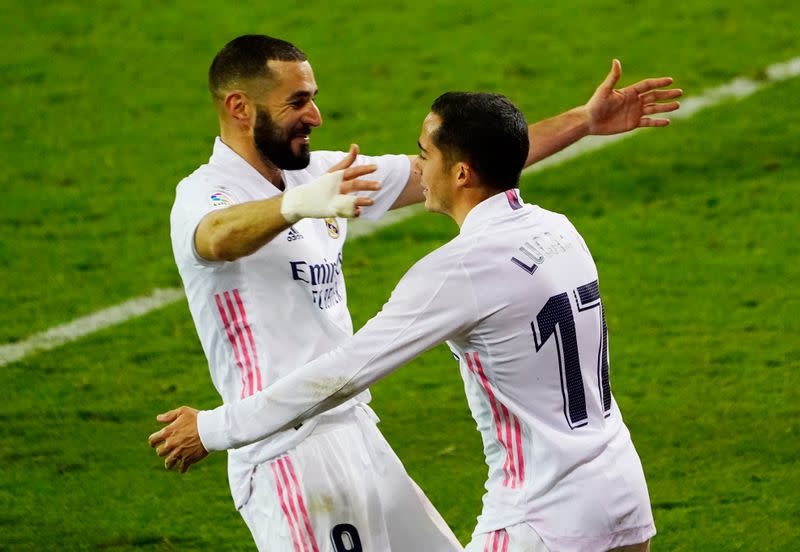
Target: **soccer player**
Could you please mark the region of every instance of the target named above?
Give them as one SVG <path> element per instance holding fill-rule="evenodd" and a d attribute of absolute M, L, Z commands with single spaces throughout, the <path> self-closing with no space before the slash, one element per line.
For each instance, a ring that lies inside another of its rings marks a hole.
<path fill-rule="evenodd" d="M 357 152 L 309 152 L 309 134 L 322 120 L 313 98 L 318 90 L 306 56 L 290 43 L 263 36 L 243 36 L 226 45 L 213 61 L 208 78 L 221 124 L 211 159 L 179 184 L 171 218 L 173 250 L 213 380 L 226 405 L 240 404 L 308 362 L 337 348 L 352 334 L 342 273 L 342 246 L 347 230 L 346 218 L 364 209 L 364 216 L 378 217 L 389 208 L 423 200 L 418 173 L 410 170 L 413 159 L 406 156 L 356 157 Z M 229 478 L 234 500 L 261 550 L 460 550 L 453 534 L 413 482 L 376 428 L 367 391 L 350 394 L 325 413 L 265 432 L 247 446 L 229 451 Z M 676 109 L 677 103 L 655 103 L 680 96 L 680 90 L 656 90 L 672 81 L 654 78 L 616 92 L 619 64 L 615 61 L 610 74 L 586 106 L 525 128 L 525 165 L 559 150 L 587 134 L 620 132 L 641 126 L 663 126 L 667 121 L 648 119 L 646 115 Z M 183 450 L 167 428 L 150 437 L 161 455 Z M 167 468 L 182 460 L 184 470 L 206 453 L 200 446 L 197 457 L 186 454 L 168 456 Z M 371 196 L 355 198 L 345 193 L 367 190 Z M 373 171 L 374 182 L 356 180 Z M 529 131 L 534 136 L 531 148 L 527 145 Z"/>
<path fill-rule="evenodd" d="M 347 342 L 243 401 L 197 414 L 196 425 L 205 450 L 224 450 L 264 438 L 346 401 L 425 350 L 445 340 L 458 359 L 469 404 L 482 436 L 489 473 L 483 510 L 468 550 L 546 550 L 594 552 L 632 546 L 634 550 L 645 550 L 655 531 L 642 467 L 610 388 L 607 333 L 596 267 L 584 240 L 565 216 L 523 202 L 516 187 L 529 150 L 527 126 L 521 113 L 505 97 L 488 94 L 449 93 L 437 98 L 424 122 L 419 140 L 421 177 L 427 209 L 449 215 L 461 228 L 458 236 L 415 264 L 398 284 L 384 308 Z M 189 428 L 193 430 L 194 416 L 183 410 Z"/>

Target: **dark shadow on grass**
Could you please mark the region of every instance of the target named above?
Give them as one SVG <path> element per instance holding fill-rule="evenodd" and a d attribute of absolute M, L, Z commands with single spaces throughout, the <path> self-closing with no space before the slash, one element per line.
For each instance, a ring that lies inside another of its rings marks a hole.
<path fill-rule="evenodd" d="M 672 510 L 679 509 L 688 508 L 692 506 L 689 502 L 653 502 L 652 506 L 654 510 Z"/>
<path fill-rule="evenodd" d="M 182 550 L 191 547 L 195 549 L 200 549 L 204 543 L 202 540 L 196 537 L 184 537 L 165 535 L 140 535 L 138 536 L 119 536 L 107 541 L 103 541 L 96 544 L 96 549 L 113 549 L 134 547 L 139 548 L 177 549 Z"/>
<path fill-rule="evenodd" d="M 104 412 L 98 411 L 78 410 L 76 413 L 79 418 L 84 421 L 93 421 L 118 423 L 123 423 L 123 418 L 116 412 Z"/>

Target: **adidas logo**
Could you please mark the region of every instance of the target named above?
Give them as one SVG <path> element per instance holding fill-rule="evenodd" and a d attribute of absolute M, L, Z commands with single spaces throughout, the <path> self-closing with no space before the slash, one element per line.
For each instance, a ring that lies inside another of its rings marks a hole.
<path fill-rule="evenodd" d="M 298 232 L 294 227 L 290 227 L 289 230 L 287 237 L 287 241 L 291 242 L 299 239 L 303 239 L 303 235 Z"/>

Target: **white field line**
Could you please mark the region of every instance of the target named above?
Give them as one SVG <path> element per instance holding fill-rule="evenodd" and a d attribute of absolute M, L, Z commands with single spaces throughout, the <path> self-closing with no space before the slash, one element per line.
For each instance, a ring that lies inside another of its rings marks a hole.
<path fill-rule="evenodd" d="M 178 301 L 185 297 L 182 288 L 155 289 L 150 295 L 139 297 L 34 335 L 20 342 L 0 345 L 0 366 L 4 366 L 39 351 L 47 351 L 100 330 L 126 321 Z M 744 98 L 770 84 L 790 79 L 800 75 L 800 57 L 768 67 L 765 72 L 766 78 L 758 81 L 741 77 L 683 101 L 680 110 L 669 115 L 670 120 L 688 119 L 698 112 L 726 101 Z M 528 168 L 525 173 L 535 172 L 573 159 L 589 152 L 600 149 L 618 141 L 649 130 L 641 129 L 632 133 L 610 136 L 591 136 Z M 392 225 L 423 210 L 421 204 L 392 211 L 377 222 L 359 220 L 349 226 L 348 236 L 353 239 L 372 234 L 383 227 Z"/>
<path fill-rule="evenodd" d="M 156 289 L 149 295 L 136 298 L 96 312 L 90 315 L 76 319 L 69 323 L 54 327 L 44 332 L 32 335 L 24 341 L 0 346 L 0 367 L 19 360 L 30 354 L 40 351 L 46 351 L 100 330 L 142 315 L 176 301 L 184 297 L 183 288 Z"/>

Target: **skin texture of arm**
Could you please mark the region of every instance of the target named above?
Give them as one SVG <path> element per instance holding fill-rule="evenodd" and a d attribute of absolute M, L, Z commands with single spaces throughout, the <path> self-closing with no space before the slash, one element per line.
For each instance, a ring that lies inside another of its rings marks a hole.
<path fill-rule="evenodd" d="M 262 247 L 292 224 L 280 213 L 284 195 L 267 199 L 248 202 L 211 212 L 202 219 L 198 225 L 194 237 L 196 250 L 201 257 L 209 261 L 232 261 L 251 254 Z M 357 179 L 376 170 L 374 165 L 351 167 L 358 155 L 358 145 L 353 145 L 344 159 L 332 167 L 329 172 L 344 170 L 343 181 L 339 193 L 346 194 L 356 191 L 379 189 L 379 182 Z M 366 197 L 357 197 L 354 204 L 358 207 L 373 205 L 374 201 Z"/>

